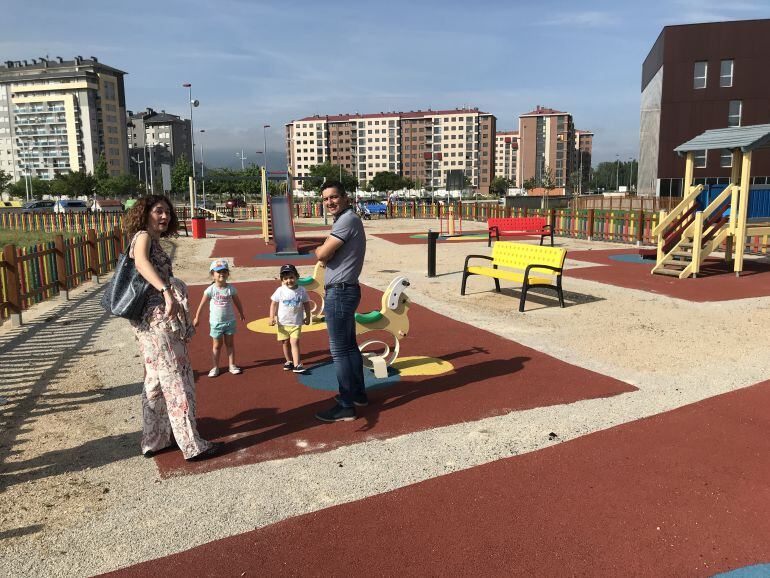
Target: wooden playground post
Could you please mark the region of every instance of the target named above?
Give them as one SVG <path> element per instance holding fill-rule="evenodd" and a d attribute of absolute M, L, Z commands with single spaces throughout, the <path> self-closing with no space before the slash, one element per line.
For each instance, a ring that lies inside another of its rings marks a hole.
<path fill-rule="evenodd" d="M 736 224 L 736 213 L 738 209 L 738 202 L 739 196 L 737 188 L 740 182 L 741 174 L 740 175 L 741 165 L 741 152 L 739 148 L 732 151 L 732 163 L 730 183 L 733 187 L 730 204 L 729 230 L 730 232 L 727 237 L 725 247 L 725 261 L 728 263 L 732 261 L 734 248 Z"/>
<path fill-rule="evenodd" d="M 591 241 L 593 237 L 593 232 L 595 217 L 595 211 L 593 208 L 588 210 L 588 216 L 587 221 L 586 234 L 587 240 Z"/>
<path fill-rule="evenodd" d="M 3 264 L 6 269 L 6 295 L 9 311 L 9 315 L 12 328 L 21 325 L 22 319 L 20 280 L 17 256 L 17 250 L 15 245 L 12 244 L 3 246 Z"/>
<path fill-rule="evenodd" d="M 92 275 L 92 281 L 98 284 L 99 283 L 100 265 L 98 257 L 97 235 L 95 229 L 87 229 L 87 241 L 89 265 L 89 269 Z"/>
<path fill-rule="evenodd" d="M 637 246 L 642 246 L 644 239 L 644 228 L 645 218 L 644 211 L 640 208 L 638 215 L 637 226 L 636 242 Z"/>
<path fill-rule="evenodd" d="M 702 251 L 703 227 L 704 220 L 702 211 L 696 211 L 694 219 L 694 231 L 692 253 L 692 269 L 691 273 L 694 279 L 699 271 Z"/>
<path fill-rule="evenodd" d="M 663 250 L 665 242 L 665 229 L 661 229 L 658 235 L 657 249 L 656 262 L 660 263 L 664 255 L 664 251 Z M 665 221 L 668 214 L 666 210 L 660 210 L 659 217 L 658 226 Z"/>
<path fill-rule="evenodd" d="M 69 299 L 69 286 L 66 268 L 66 248 L 63 236 L 61 235 L 56 235 L 54 242 L 55 246 L 55 253 L 57 272 L 57 283 L 60 292 L 63 296 L 65 301 Z"/>
<path fill-rule="evenodd" d="M 694 167 L 694 151 L 689 151 L 691 152 L 687 152 L 685 166 L 685 174 L 683 182 L 683 197 L 689 195 L 693 177 Z M 693 203 L 695 202 L 693 200 L 690 205 Z"/>
<path fill-rule="evenodd" d="M 737 228 L 735 236 L 735 258 L 734 271 L 738 277 L 742 271 L 745 250 L 746 236 L 746 227 L 750 181 L 752 152 L 751 151 L 743 153 L 741 172 L 741 180 Z"/>

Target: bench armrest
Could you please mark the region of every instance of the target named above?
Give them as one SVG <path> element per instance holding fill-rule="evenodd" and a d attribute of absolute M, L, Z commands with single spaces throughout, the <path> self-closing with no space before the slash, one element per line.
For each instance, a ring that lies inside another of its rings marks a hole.
<path fill-rule="evenodd" d="M 484 255 L 468 255 L 466 257 L 463 270 L 466 270 L 468 266 L 468 263 L 471 258 L 478 258 L 485 259 L 491 261 L 492 261 L 492 257 Z"/>
<path fill-rule="evenodd" d="M 531 269 L 536 268 L 544 269 L 548 269 L 560 274 L 563 272 L 563 268 L 550 266 L 550 265 L 531 264 L 526 267 L 524 275 L 525 279 L 525 283 L 528 280 Z"/>
<path fill-rule="evenodd" d="M 542 228 L 543 231 L 550 231 L 551 229 L 551 225 L 549 224 L 545 224 L 547 225 L 543 225 Z"/>

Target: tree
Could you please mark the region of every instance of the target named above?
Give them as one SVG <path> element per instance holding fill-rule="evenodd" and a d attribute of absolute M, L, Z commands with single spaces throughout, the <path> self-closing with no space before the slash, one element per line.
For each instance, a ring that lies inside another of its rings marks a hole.
<path fill-rule="evenodd" d="M 184 155 L 180 155 L 171 170 L 171 181 L 172 191 L 178 194 L 184 195 L 189 192 L 189 179 L 192 175 L 192 168 L 188 160 Z"/>
<path fill-rule="evenodd" d="M 1 169 L 0 170 L 0 192 L 5 191 L 11 182 L 13 177 L 8 173 Z"/>
<path fill-rule="evenodd" d="M 337 165 L 333 165 L 328 162 L 319 165 L 315 165 L 310 168 L 310 176 L 303 179 L 303 189 L 306 191 L 315 191 L 320 193 L 323 183 L 327 180 L 341 180 L 344 187 L 347 192 L 354 192 L 358 186 L 358 180 L 344 169 Z"/>
<path fill-rule="evenodd" d="M 49 181 L 36 178 L 32 178 L 30 181 L 30 193 L 32 197 L 37 197 L 39 198 L 45 195 L 51 194 L 51 182 Z M 26 186 L 25 179 L 23 178 L 18 181 L 7 186 L 8 192 L 13 196 L 24 198 L 26 198 Z"/>
<path fill-rule="evenodd" d="M 108 170 L 106 160 L 104 154 L 102 154 L 94 167 L 93 177 L 94 181 L 94 187 L 97 194 L 103 197 L 110 195 L 109 184 L 110 176 Z"/>
<path fill-rule="evenodd" d="M 55 177 L 50 183 L 50 192 L 55 195 L 71 197 L 84 196 L 89 197 L 94 194 L 96 182 L 94 177 L 90 173 L 78 171 L 73 172 L 58 174 Z"/>
<path fill-rule="evenodd" d="M 532 177 L 523 182 L 522 187 L 527 191 L 528 195 L 530 191 L 539 186 L 538 181 L 536 178 Z"/>
<path fill-rule="evenodd" d="M 122 174 L 117 176 L 111 177 L 106 181 L 106 193 L 102 194 L 108 194 L 111 196 L 131 196 L 136 195 L 139 185 L 139 180 L 135 175 L 129 174 Z"/>
<path fill-rule="evenodd" d="M 573 195 L 577 195 L 580 193 L 581 185 L 581 172 L 578 168 L 570 174 L 568 181 L 567 187 Z"/>
<path fill-rule="evenodd" d="M 490 184 L 490 192 L 501 197 L 506 196 L 508 189 L 512 187 L 512 182 L 508 179 L 504 177 L 495 177 Z"/>
<path fill-rule="evenodd" d="M 396 173 L 387 171 L 383 171 L 377 173 L 371 181 L 370 184 L 375 191 L 382 192 L 388 192 L 400 189 L 404 187 L 403 179 Z"/>

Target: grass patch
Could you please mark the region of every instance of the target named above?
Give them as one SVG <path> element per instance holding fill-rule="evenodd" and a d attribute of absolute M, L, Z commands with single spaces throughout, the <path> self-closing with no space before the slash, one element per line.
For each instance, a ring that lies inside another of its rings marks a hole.
<path fill-rule="evenodd" d="M 29 246 L 47 242 L 54 241 L 55 237 L 60 234 L 67 238 L 79 235 L 73 232 L 64 232 L 50 233 L 39 231 L 27 231 L 8 229 L 0 229 L 0 247 L 10 244 L 14 244 L 20 246 Z"/>

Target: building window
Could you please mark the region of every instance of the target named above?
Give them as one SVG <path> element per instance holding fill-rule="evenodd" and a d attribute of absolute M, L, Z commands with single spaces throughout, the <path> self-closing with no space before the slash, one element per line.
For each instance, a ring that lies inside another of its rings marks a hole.
<path fill-rule="evenodd" d="M 694 168 L 705 168 L 706 166 L 707 150 L 699 150 L 694 152 Z"/>
<path fill-rule="evenodd" d="M 736 127 L 741 126 L 742 101 L 738 100 L 731 100 L 729 103 L 728 122 L 727 127 Z"/>
<path fill-rule="evenodd" d="M 693 89 L 701 89 L 706 88 L 707 81 L 707 77 L 708 63 L 705 61 L 698 61 L 694 63 L 694 68 Z"/>
<path fill-rule="evenodd" d="M 733 60 L 722 60 L 720 67 L 720 87 L 732 87 L 733 83 Z"/>
<path fill-rule="evenodd" d="M 720 166 L 724 168 L 732 168 L 732 152 L 728 149 L 722 149 L 720 159 Z"/>

